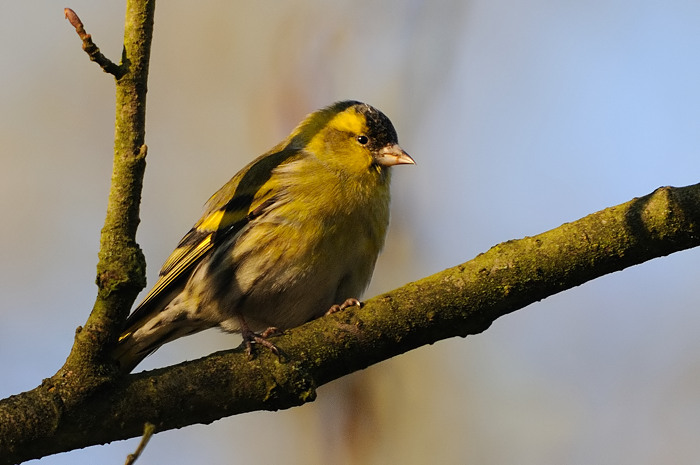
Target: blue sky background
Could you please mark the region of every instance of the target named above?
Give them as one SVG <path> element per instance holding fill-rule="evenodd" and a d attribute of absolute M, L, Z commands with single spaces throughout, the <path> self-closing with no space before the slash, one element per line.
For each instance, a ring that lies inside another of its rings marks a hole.
<path fill-rule="evenodd" d="M 339 99 L 360 99 L 381 108 L 394 121 L 402 145 L 419 164 L 394 170 L 392 229 L 367 297 L 465 261 L 501 241 L 533 235 L 667 185 L 682 186 L 698 182 L 700 171 L 700 3 L 691 1 L 423 1 L 189 2 L 173 0 L 158 3 L 149 88 L 147 140 L 149 151 L 139 241 L 149 261 L 148 278 L 153 283 L 161 263 L 198 216 L 205 199 L 247 162 L 282 139 L 305 114 Z M 321 388 L 317 402 L 282 413 L 254 413 L 156 435 L 138 463 L 366 463 L 617 464 L 696 463 L 700 454 L 700 323 L 697 266 L 700 253 L 693 249 L 613 274 L 547 299 L 501 319 L 482 335 L 442 342 L 402 356 Z M 84 323 L 93 302 L 96 256 L 111 172 L 114 104 L 113 82 L 81 52 L 79 39 L 63 17 L 63 7 L 74 8 L 104 53 L 115 59 L 121 54 L 123 2 L 29 0 L 5 5 L 0 38 L 0 137 L 4 144 L 0 156 L 0 292 L 4 299 L 0 311 L 0 397 L 31 389 L 62 366 L 77 326 Z M 167 345 L 142 364 L 143 369 L 175 363 L 239 344 L 237 337 L 211 331 Z M 122 463 L 139 441 L 134 439 L 41 459 L 39 464 Z"/>

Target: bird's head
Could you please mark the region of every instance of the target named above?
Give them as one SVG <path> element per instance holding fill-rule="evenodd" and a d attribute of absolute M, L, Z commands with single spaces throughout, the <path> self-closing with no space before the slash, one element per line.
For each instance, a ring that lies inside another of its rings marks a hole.
<path fill-rule="evenodd" d="M 396 132 L 390 120 L 381 112 L 372 106 L 356 101 L 342 101 L 310 114 L 293 133 L 291 143 L 311 154 L 329 166 L 347 173 L 362 174 L 370 171 L 383 172 L 387 167 L 403 164 L 415 164 L 414 160 L 399 146 Z"/>

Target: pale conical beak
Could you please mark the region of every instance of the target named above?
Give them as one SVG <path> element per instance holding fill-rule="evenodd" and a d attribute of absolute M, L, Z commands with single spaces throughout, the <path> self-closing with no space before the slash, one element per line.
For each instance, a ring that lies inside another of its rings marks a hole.
<path fill-rule="evenodd" d="M 382 166 L 391 166 L 405 164 L 415 164 L 415 161 L 397 144 L 382 147 L 375 158 L 376 163 Z"/>

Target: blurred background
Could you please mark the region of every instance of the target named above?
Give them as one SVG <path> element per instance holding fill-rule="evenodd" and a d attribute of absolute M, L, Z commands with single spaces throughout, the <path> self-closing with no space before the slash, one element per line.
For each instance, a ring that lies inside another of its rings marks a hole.
<path fill-rule="evenodd" d="M 147 141 L 149 148 L 139 240 L 148 258 L 151 285 L 162 262 L 199 215 L 204 201 L 244 164 L 282 139 L 308 113 L 339 99 L 361 99 L 383 110 L 394 122 L 402 145 L 419 164 L 394 171 L 391 233 L 367 297 L 465 261 L 501 241 L 533 235 L 667 185 L 682 186 L 700 181 L 700 2 L 495 0 L 234 2 L 169 0 L 158 3 L 149 84 Z M 700 250 L 689 250 L 614 274 L 547 299 L 501 319 L 482 335 L 443 342 L 411 352 L 321 388 L 316 402 L 285 412 L 248 414 L 155 435 L 138 463 L 447 464 L 696 464 L 700 458 L 700 289 L 697 272 Z M 0 296 L 0 399 L 33 388 L 59 368 L 69 352 L 75 328 L 85 322 L 95 297 L 95 267 L 111 172 L 114 104 L 114 81 L 88 60 L 72 27 L 63 19 L 63 7 L 74 8 L 104 53 L 116 61 L 121 53 L 124 1 L 6 1 L 0 44 L 0 161 Z M 211 331 L 166 345 L 138 369 L 169 365 L 240 344 L 238 337 Z M 43 458 L 41 465 L 121 463 L 139 442 L 135 439 Z"/>

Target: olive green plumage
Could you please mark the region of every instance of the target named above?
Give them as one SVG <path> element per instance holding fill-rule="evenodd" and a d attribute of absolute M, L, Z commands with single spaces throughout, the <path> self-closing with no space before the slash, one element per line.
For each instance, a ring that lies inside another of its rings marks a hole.
<path fill-rule="evenodd" d="M 202 216 L 180 242 L 163 266 L 156 284 L 130 316 L 114 353 L 123 370 L 130 371 L 146 356 L 166 342 L 215 326 L 230 332 L 242 332 L 246 343 L 266 341 L 253 332 L 272 327 L 283 329 L 298 326 L 327 312 L 331 306 L 359 296 L 368 284 L 378 255 L 383 245 L 389 219 L 389 194 L 390 166 L 415 163 L 398 145 L 396 133 L 389 119 L 371 106 L 355 101 L 342 101 L 311 114 L 282 142 L 246 166 L 209 199 Z"/>

